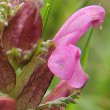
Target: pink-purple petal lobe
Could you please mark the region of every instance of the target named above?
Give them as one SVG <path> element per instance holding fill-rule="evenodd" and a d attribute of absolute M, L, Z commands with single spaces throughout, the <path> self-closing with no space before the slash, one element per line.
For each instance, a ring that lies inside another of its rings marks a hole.
<path fill-rule="evenodd" d="M 63 80 L 66 80 L 68 83 L 68 80 L 71 84 L 71 85 L 75 87 L 75 88 L 80 87 L 84 84 L 84 75 L 82 71 L 79 71 L 79 67 L 78 69 L 77 66 L 79 65 L 80 59 L 80 50 L 79 48 L 72 45 L 67 45 L 69 46 L 60 47 L 56 48 L 51 55 L 48 61 L 48 67 L 50 68 L 51 72 L 55 74 L 57 76 Z M 82 80 L 79 83 L 80 78 Z M 81 72 L 79 73 L 74 73 L 76 72 Z M 72 82 L 72 80 L 74 81 L 76 82 Z M 75 75 L 77 75 L 77 78 L 76 77 Z M 79 76 L 80 74 L 82 76 Z M 78 77 L 79 77 L 79 79 L 77 79 Z M 77 68 L 78 70 L 76 70 Z M 76 84 L 77 83 L 79 84 Z"/>
<path fill-rule="evenodd" d="M 53 39 L 53 42 L 54 40 L 57 44 L 58 46 L 62 41 L 63 43 L 62 38 L 63 40 L 66 39 L 65 41 L 65 44 L 70 43 L 74 44 L 73 45 L 77 43 L 77 42 L 80 38 L 91 26 L 95 26 L 95 27 L 102 24 L 104 20 L 105 12 L 104 8 L 100 6 L 96 5 L 91 5 L 93 6 L 88 6 L 79 10 L 68 19 L 61 28 L 58 32 Z M 66 41 L 67 40 L 68 38 L 68 41 Z M 61 42 L 59 43 L 60 40 Z M 72 36 L 69 36 L 70 35 Z"/>
<path fill-rule="evenodd" d="M 42 103 L 46 103 L 46 102 L 55 100 L 62 97 L 67 97 L 68 96 L 73 92 L 71 91 L 75 88 L 73 88 L 65 81 L 61 80 L 60 82 L 51 92 L 43 101 L 45 101 Z"/>
<path fill-rule="evenodd" d="M 77 88 L 81 88 L 83 86 L 84 82 L 85 79 L 83 70 L 82 69 L 80 62 L 78 62 L 75 69 L 71 78 L 68 82 L 71 86 Z"/>

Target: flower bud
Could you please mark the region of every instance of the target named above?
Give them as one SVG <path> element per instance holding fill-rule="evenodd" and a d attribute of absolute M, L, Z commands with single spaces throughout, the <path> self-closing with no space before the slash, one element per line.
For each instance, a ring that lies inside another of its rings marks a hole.
<path fill-rule="evenodd" d="M 6 97 L 0 97 L 0 110 L 17 110 L 16 105 L 15 99 L 14 101 L 13 99 Z"/>
<path fill-rule="evenodd" d="M 42 28 L 42 21 L 41 17 L 39 13 L 39 10 L 37 2 L 36 2 L 32 0 L 33 1 L 25 1 L 23 5 L 22 5 L 18 11 L 9 21 L 8 25 L 4 30 L 2 38 L 3 48 L 4 46 L 5 50 L 9 50 L 13 48 L 19 48 L 23 50 L 28 50 L 32 49 L 40 37 L 41 36 Z"/>

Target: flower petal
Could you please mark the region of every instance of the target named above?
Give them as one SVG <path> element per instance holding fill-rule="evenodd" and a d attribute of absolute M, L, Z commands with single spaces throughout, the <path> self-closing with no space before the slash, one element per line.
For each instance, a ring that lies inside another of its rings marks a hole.
<path fill-rule="evenodd" d="M 51 92 L 48 96 L 43 99 L 43 103 L 47 103 L 46 102 L 55 100 L 62 97 L 68 97 L 72 92 L 75 88 L 71 87 L 66 81 L 61 80 L 61 81 Z"/>
<path fill-rule="evenodd" d="M 42 103 L 46 103 L 46 102 L 55 100 L 62 97 L 67 97 L 72 93 L 77 90 L 77 89 L 73 87 L 65 81 L 61 80 L 59 84 L 52 90 L 50 94 L 45 97 L 42 102 Z M 85 86 L 89 78 L 90 77 L 86 74 L 84 74 L 84 86 Z M 80 87 L 80 89 L 81 89 L 81 88 Z"/>
<path fill-rule="evenodd" d="M 71 16 L 65 23 L 53 39 L 53 41 L 54 41 L 58 44 L 56 45 L 61 45 L 64 40 L 65 38 L 65 45 L 66 43 L 70 43 L 74 44 L 77 43 L 77 42 L 80 38 L 90 27 L 90 26 L 94 25 L 93 26 L 101 25 L 102 24 L 104 19 L 105 11 L 101 6 L 93 5 L 94 6 L 89 6 L 81 9 Z M 62 40 L 63 38 L 63 41 Z"/>
<path fill-rule="evenodd" d="M 86 80 L 84 76 L 84 73 L 81 66 L 80 62 L 80 60 L 77 64 L 75 69 L 72 75 L 71 80 L 68 81 L 69 84 L 73 87 L 77 88 L 81 88 L 83 86 L 84 82 L 84 80 Z"/>
<path fill-rule="evenodd" d="M 80 60 L 80 49 L 72 45 L 67 45 L 69 46 L 60 47 L 56 48 L 54 52 L 51 55 L 48 61 L 48 67 L 50 68 L 51 72 L 55 74 L 55 75 L 59 77 L 63 80 L 66 80 L 67 82 L 69 81 L 72 85 L 73 83 L 73 87 L 75 84 L 75 87 L 79 86 L 81 87 L 84 83 L 84 78 L 83 74 L 84 76 L 83 72 L 82 72 L 79 70 L 77 71 L 76 67 Z M 77 83 L 79 84 L 76 84 L 80 79 L 83 80 Z M 80 72 L 79 75 L 76 75 L 79 73 L 74 73 L 76 72 Z M 72 77 L 73 79 L 74 82 L 72 82 Z M 77 81 L 78 76 L 79 77 L 79 79 Z M 76 80 L 74 77 L 77 77 Z M 79 76 L 80 74 L 81 76 Z M 80 77 L 82 77 L 81 79 Z"/>

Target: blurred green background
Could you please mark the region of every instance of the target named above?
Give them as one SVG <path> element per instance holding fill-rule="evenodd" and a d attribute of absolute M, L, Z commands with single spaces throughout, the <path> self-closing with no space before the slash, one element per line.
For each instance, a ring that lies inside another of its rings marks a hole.
<path fill-rule="evenodd" d="M 106 11 L 106 15 L 102 30 L 98 29 L 94 30 L 94 32 L 92 36 L 92 40 L 90 46 L 89 56 L 87 66 L 85 72 L 89 74 L 90 78 L 88 83 L 86 87 L 84 89 L 82 95 L 81 95 L 79 100 L 77 100 L 78 105 L 71 105 L 73 104 L 68 105 L 67 110 L 110 110 L 110 0 L 86 0 L 86 3 L 85 0 L 54 0 L 53 6 L 48 20 L 46 28 L 43 34 L 43 37 L 45 40 L 50 39 L 54 36 L 67 18 L 73 13 L 80 8 L 86 6 L 96 4 L 100 4 L 104 7 Z M 78 44 L 78 45 L 82 50 L 86 37 L 82 37 L 79 43 Z M 58 83 L 59 79 L 55 78 L 50 88 L 53 88 Z"/>

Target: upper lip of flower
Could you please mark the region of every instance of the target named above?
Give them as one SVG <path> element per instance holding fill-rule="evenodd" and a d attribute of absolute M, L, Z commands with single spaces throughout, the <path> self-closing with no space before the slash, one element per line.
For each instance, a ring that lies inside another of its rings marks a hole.
<path fill-rule="evenodd" d="M 88 28 L 96 23 L 97 25 L 101 25 L 103 23 L 105 14 L 105 10 L 100 6 L 96 5 L 91 5 L 93 6 L 88 6 L 79 10 L 68 19 L 61 28 L 58 32 L 53 39 L 53 41 L 57 42 L 59 40 L 64 37 L 68 36 L 69 34 L 73 34 L 72 36 L 74 37 L 74 33 L 75 34 L 77 33 L 79 34 L 81 35 L 80 36 L 85 33 L 88 29 Z M 77 38 L 77 35 L 75 35 L 76 36 Z M 81 34 L 79 33 L 83 33 Z M 76 38 L 72 38 L 74 39 Z M 74 42 L 73 43 L 74 45 Z"/>

